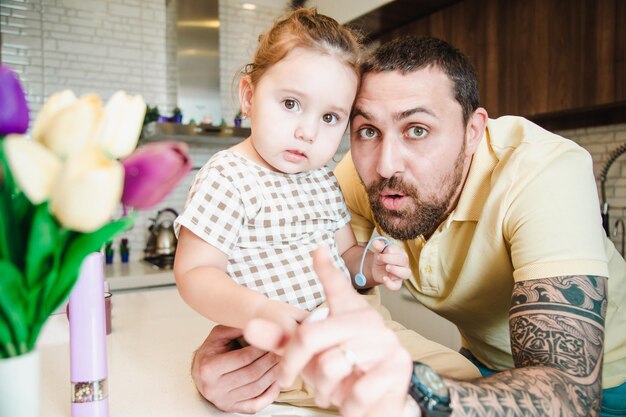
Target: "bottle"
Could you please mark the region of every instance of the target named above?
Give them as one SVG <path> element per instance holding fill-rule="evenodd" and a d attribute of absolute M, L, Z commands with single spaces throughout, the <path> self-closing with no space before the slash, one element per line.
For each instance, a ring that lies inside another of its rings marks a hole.
<path fill-rule="evenodd" d="M 119 246 L 121 262 L 123 263 L 127 263 L 129 259 L 129 242 L 127 238 L 123 238 L 120 242 L 120 246 Z"/>
<path fill-rule="evenodd" d="M 104 252 L 105 254 L 105 263 L 108 264 L 112 264 L 113 262 L 114 251 L 113 247 L 113 243 L 114 242 L 110 241 L 106 243 Z"/>

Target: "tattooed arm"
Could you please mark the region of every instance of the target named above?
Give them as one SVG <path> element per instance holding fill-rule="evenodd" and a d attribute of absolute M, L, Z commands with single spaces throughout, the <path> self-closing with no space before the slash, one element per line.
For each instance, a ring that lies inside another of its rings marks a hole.
<path fill-rule="evenodd" d="M 603 277 L 589 276 L 565 276 L 519 282 L 514 286 L 510 316 L 510 336 L 515 369 L 469 382 L 448 381 L 455 416 L 563 416 L 596 416 L 600 414 L 602 393 L 601 379 L 606 303 L 607 279 Z"/>

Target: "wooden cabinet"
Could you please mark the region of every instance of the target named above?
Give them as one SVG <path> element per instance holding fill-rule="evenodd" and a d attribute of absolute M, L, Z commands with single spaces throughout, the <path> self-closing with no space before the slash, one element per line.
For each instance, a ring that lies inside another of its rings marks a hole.
<path fill-rule="evenodd" d="M 507 114 L 515 114 L 546 121 L 571 118 L 578 120 L 608 118 L 610 122 L 626 122 L 626 23 L 626 0 L 464 0 L 381 35 L 379 40 L 384 41 L 406 34 L 434 36 L 450 42 L 470 57 L 478 72 L 482 105 L 495 117 Z M 585 125 L 594 124 L 592 120 L 586 120 Z"/>

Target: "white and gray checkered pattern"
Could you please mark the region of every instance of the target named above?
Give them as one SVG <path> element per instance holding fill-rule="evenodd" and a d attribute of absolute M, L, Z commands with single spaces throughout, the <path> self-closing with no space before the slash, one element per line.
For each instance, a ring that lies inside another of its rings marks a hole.
<path fill-rule="evenodd" d="M 182 225 L 229 256 L 227 272 L 236 282 L 263 293 L 273 300 L 279 300 L 310 311 L 324 301 L 323 289 L 312 267 L 311 250 L 323 244 L 330 248 L 336 265 L 349 277 L 349 273 L 339 254 L 334 237 L 334 233 L 349 222 L 350 216 L 335 177 L 328 168 L 297 174 L 286 174 L 272 171 L 254 164 L 235 152 L 228 150 L 216 153 L 198 173 L 191 187 L 184 212 L 177 218 L 175 224 L 176 234 Z"/>

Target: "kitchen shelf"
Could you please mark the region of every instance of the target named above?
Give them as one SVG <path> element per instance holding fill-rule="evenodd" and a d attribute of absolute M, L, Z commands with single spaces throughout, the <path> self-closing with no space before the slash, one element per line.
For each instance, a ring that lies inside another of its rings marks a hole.
<path fill-rule="evenodd" d="M 233 145 L 238 143 L 249 136 L 251 132 L 249 128 L 225 126 L 217 126 L 201 124 L 199 125 L 193 125 L 174 123 L 163 123 L 151 122 L 144 127 L 140 141 L 145 142 L 164 140 L 177 140 L 195 144 L 220 145 Z"/>

